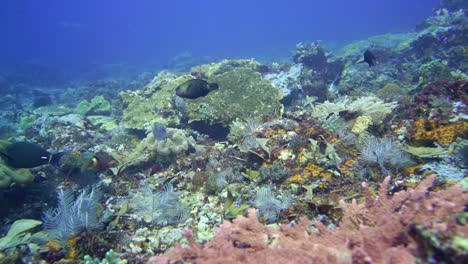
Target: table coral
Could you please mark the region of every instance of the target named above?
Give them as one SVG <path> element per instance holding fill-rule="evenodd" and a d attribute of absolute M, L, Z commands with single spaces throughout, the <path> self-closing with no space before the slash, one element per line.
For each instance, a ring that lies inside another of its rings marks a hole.
<path fill-rule="evenodd" d="M 233 121 L 237 119 L 244 120 L 249 120 L 258 116 L 275 111 L 282 96 L 279 90 L 274 87 L 269 80 L 263 78 L 259 72 L 246 67 L 233 67 L 232 69 L 220 74 L 213 74 L 208 81 L 219 84 L 219 89 L 211 93 L 207 96 L 193 100 L 187 101 L 187 106 L 189 119 L 189 123 L 196 121 L 200 121 L 212 124 L 217 123 L 228 125 Z"/>

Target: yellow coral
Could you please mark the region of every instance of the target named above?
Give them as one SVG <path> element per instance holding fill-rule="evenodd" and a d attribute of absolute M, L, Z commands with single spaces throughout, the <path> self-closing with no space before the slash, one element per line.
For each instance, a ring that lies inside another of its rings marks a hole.
<path fill-rule="evenodd" d="M 285 182 L 285 184 L 289 184 L 288 185 L 293 183 L 302 184 L 305 182 L 305 177 L 303 175 L 299 174 L 295 174 L 295 175 L 288 178 Z"/>
<path fill-rule="evenodd" d="M 60 243 L 58 241 L 54 240 L 52 241 L 48 241 L 45 245 L 50 251 L 54 252 L 58 252 L 62 249 Z"/>
<path fill-rule="evenodd" d="M 304 136 L 308 138 L 312 137 L 316 132 L 316 129 L 312 127 L 309 128 L 304 132 Z"/>
<path fill-rule="evenodd" d="M 278 129 L 277 133 L 280 134 L 285 134 L 287 131 L 285 129 L 281 128 L 279 129 Z"/>
<path fill-rule="evenodd" d="M 332 179 L 332 173 L 328 172 L 325 172 L 321 174 L 322 178 L 323 179 L 328 182 L 330 182 Z"/>
<path fill-rule="evenodd" d="M 348 160 L 346 160 L 343 164 L 343 166 L 339 167 L 339 171 L 344 175 L 347 177 L 352 177 L 355 175 L 349 170 L 354 167 L 355 160 L 351 159 Z"/>
<path fill-rule="evenodd" d="M 81 238 L 79 237 L 75 237 L 68 239 L 68 240 L 66 244 L 66 254 L 65 258 L 70 260 L 71 259 L 76 259 L 79 253 L 79 251 L 77 248 L 77 241 Z"/>
<path fill-rule="evenodd" d="M 355 160 L 351 159 L 349 159 L 345 161 L 344 164 L 346 167 L 353 167 L 355 163 Z"/>
<path fill-rule="evenodd" d="M 308 160 L 305 154 L 306 151 L 304 149 L 298 154 L 297 158 L 297 161 L 302 164 L 306 162 Z"/>
<path fill-rule="evenodd" d="M 435 120 L 419 119 L 414 122 L 414 132 L 412 136 L 412 140 L 425 142 L 426 141 L 433 142 L 437 142 L 443 145 L 454 142 L 457 137 L 461 135 L 466 133 L 468 129 L 468 121 L 461 121 L 446 125 L 438 124 Z"/>
<path fill-rule="evenodd" d="M 320 173 L 325 169 L 313 163 L 308 163 L 304 169 L 304 172 L 309 173 L 314 177 L 318 177 L 320 174 Z"/>
<path fill-rule="evenodd" d="M 409 166 L 411 167 L 407 168 L 407 172 L 410 174 L 415 174 L 415 172 L 422 166 L 420 165 L 417 165 L 413 166 Z"/>
<path fill-rule="evenodd" d="M 130 144 L 135 146 L 136 145 L 140 142 L 139 141 L 137 138 L 133 138 L 130 140 Z"/>
<path fill-rule="evenodd" d="M 371 124 L 372 126 L 372 120 L 370 117 L 366 116 L 359 116 L 356 120 L 351 130 L 354 133 L 359 135 L 360 134 L 366 131 Z"/>
<path fill-rule="evenodd" d="M 278 131 L 273 130 L 275 129 L 269 128 L 263 133 L 263 136 L 266 138 L 270 138 L 279 133 L 276 132 Z"/>

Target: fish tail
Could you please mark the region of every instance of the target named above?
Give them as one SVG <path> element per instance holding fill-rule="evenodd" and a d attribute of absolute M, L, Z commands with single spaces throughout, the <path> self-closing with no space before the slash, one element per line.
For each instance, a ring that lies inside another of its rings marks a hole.
<path fill-rule="evenodd" d="M 214 83 L 210 83 L 209 85 L 209 89 L 210 91 L 215 90 L 219 88 L 218 84 Z"/>
<path fill-rule="evenodd" d="M 68 153 L 66 152 L 60 152 L 53 154 L 50 156 L 49 163 L 55 167 L 58 168 L 60 168 L 60 161 L 62 157 L 66 154 Z"/>

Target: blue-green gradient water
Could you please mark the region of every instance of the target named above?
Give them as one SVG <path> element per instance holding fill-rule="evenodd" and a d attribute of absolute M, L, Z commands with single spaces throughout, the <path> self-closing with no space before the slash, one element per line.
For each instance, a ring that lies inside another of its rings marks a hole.
<path fill-rule="evenodd" d="M 351 41 L 378 34 L 410 31 L 439 5 L 437 0 L 277 0 L 163 0 L 82 0 L 78 1 L 58 0 L 3 0 L 0 4 L 0 69 L 11 69 L 22 65 L 35 64 L 58 68 L 65 71 L 78 71 L 91 65 L 102 64 L 126 64 L 138 67 L 164 67 L 177 55 L 183 54 L 210 59 L 235 58 L 253 58 L 273 60 L 277 57 L 288 57 L 298 42 L 322 40 L 329 49 L 335 49 Z"/>

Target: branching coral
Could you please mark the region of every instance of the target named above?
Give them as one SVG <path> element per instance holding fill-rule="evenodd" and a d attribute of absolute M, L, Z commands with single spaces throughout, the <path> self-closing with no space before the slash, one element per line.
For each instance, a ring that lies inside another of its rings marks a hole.
<path fill-rule="evenodd" d="M 187 261 L 193 263 L 349 263 L 414 263 L 418 258 L 425 262 L 429 259 L 436 261 L 447 258 L 454 262 L 461 261 L 464 253 L 461 249 L 457 251 L 452 248 L 446 252 L 440 249 L 427 248 L 430 243 L 421 236 L 419 230 L 434 229 L 449 237 L 466 237 L 468 233 L 467 226 L 459 223 L 453 218 L 454 214 L 462 212 L 468 201 L 468 192 L 458 185 L 436 192 L 428 192 L 435 179 L 435 175 L 431 175 L 422 181 L 416 188 L 398 192 L 391 198 L 387 197 L 390 180 L 390 176 L 384 180 L 376 200 L 366 182 L 362 184 L 365 203 L 357 203 L 355 199 L 350 203 L 340 202 L 345 212 L 340 225 L 332 231 L 319 221 L 315 223 L 316 231 L 311 227 L 307 218 L 303 218 L 294 226 L 280 225 L 279 231 L 262 225 L 255 216 L 255 210 L 250 210 L 248 217 L 239 216 L 233 222 L 225 221 L 221 227 L 217 229 L 214 239 L 205 244 L 197 244 L 190 231 L 185 232 L 191 246 L 179 246 L 168 254 L 151 258 L 150 263 L 176 263 L 180 261 Z M 438 255 L 431 255 L 426 252 L 437 252 Z"/>

